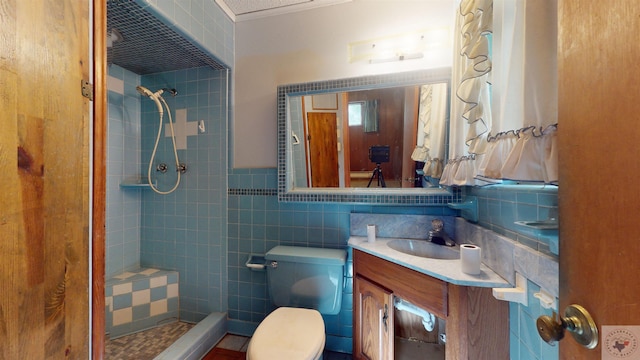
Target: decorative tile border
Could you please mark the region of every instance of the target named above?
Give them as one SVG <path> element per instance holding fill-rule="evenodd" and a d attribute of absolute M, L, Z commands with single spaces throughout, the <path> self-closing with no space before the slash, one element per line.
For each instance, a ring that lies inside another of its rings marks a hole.
<path fill-rule="evenodd" d="M 260 196 L 277 196 L 277 190 L 275 189 L 228 189 L 228 195 L 239 195 Z"/>

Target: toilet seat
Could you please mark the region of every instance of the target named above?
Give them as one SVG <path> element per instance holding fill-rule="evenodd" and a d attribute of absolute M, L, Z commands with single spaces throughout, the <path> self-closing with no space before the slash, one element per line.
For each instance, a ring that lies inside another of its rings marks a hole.
<path fill-rule="evenodd" d="M 265 318 L 258 327 L 250 341 L 246 358 L 252 360 L 294 359 L 307 360 L 320 359 L 325 345 L 325 329 L 322 317 L 317 310 L 285 307 L 280 307 Z"/>

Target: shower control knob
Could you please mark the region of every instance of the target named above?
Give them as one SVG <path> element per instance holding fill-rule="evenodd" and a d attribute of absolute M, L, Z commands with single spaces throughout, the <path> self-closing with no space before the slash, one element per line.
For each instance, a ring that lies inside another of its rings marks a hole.
<path fill-rule="evenodd" d="M 187 165 L 184 163 L 180 163 L 177 168 L 176 171 L 178 171 L 182 174 L 186 173 L 187 169 Z"/>
<path fill-rule="evenodd" d="M 168 168 L 166 164 L 165 163 L 161 163 L 157 165 L 156 170 L 157 171 L 163 173 L 165 173 L 166 172 Z"/>

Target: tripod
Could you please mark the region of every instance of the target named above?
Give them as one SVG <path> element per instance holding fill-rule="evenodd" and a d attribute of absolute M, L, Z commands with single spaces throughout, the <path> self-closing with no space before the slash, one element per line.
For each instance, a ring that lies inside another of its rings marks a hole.
<path fill-rule="evenodd" d="M 373 179 L 377 176 L 378 183 L 378 187 L 386 187 L 386 185 L 382 171 L 382 169 L 380 165 L 382 163 L 376 163 L 376 167 L 373 171 L 372 175 L 367 186 L 367 189 L 371 184 Z"/>

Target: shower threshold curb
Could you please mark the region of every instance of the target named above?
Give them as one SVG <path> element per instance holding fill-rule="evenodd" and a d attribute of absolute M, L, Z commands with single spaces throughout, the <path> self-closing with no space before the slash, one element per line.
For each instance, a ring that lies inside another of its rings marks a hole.
<path fill-rule="evenodd" d="M 168 348 L 153 359 L 156 360 L 193 360 L 200 359 L 223 338 L 227 331 L 226 313 L 220 313 L 216 312 L 209 315 L 197 324 Z"/>

